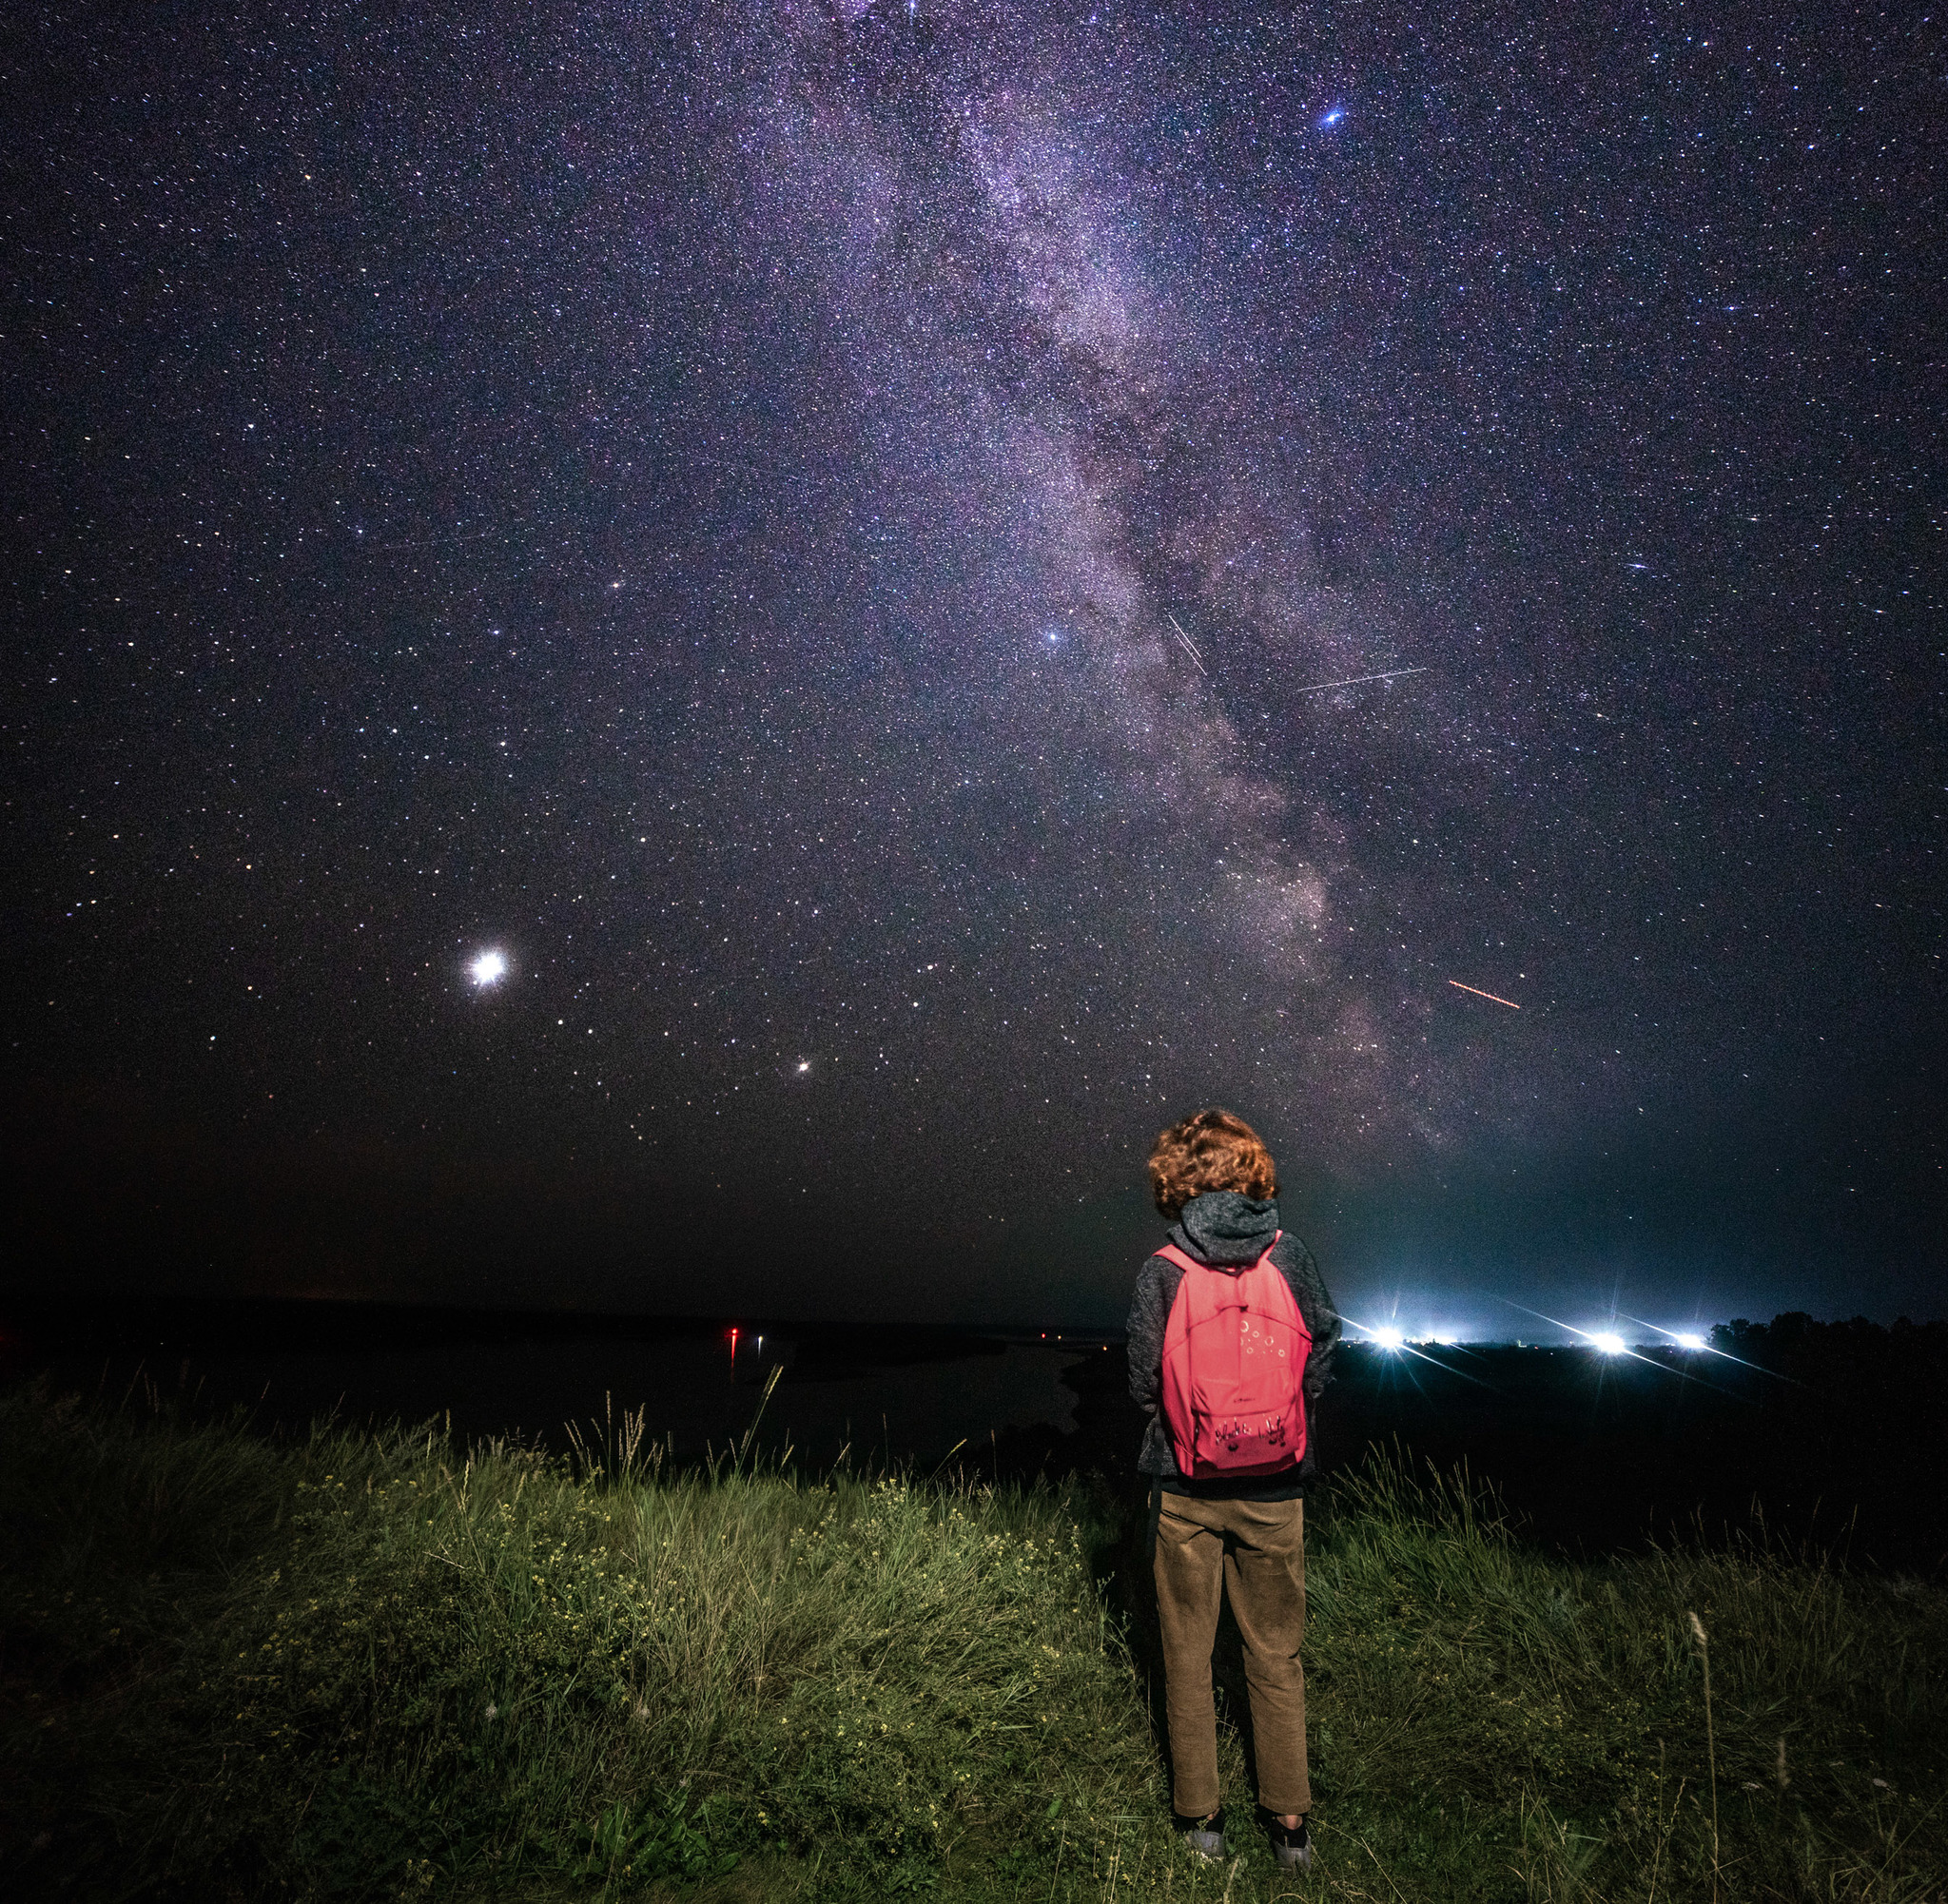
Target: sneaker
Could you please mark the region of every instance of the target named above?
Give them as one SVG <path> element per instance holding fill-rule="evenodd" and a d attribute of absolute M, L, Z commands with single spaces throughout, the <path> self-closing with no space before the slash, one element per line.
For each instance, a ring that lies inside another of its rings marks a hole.
<path fill-rule="evenodd" d="M 1222 1860 L 1227 1855 L 1227 1847 L 1222 1829 L 1222 1810 L 1201 1818 L 1173 1814 L 1173 1822 L 1192 1855 L 1201 1861 L 1212 1862 Z"/>
<path fill-rule="evenodd" d="M 1281 1869 L 1291 1871 L 1304 1871 L 1309 1869 L 1314 1858 L 1306 1819 L 1302 1817 L 1296 1827 L 1288 1829 L 1274 1816 L 1268 1826 L 1271 1842 L 1276 1860 Z"/>

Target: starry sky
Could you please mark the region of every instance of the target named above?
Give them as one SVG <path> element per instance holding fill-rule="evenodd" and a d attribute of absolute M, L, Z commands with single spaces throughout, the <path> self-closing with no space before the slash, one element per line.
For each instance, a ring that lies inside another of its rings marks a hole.
<path fill-rule="evenodd" d="M 7 1103 L 24 1273 L 65 1288 L 239 1290 L 811 1315 L 1117 1321 L 1153 1231 L 1140 1164 L 1161 1124 L 1214 1100 L 1258 1122 L 1281 1159 L 1286 1221 L 1312 1239 L 1349 1314 L 1510 1333 L 1526 1307 L 1564 1317 L 1943 1311 L 1944 279 L 1942 27 L 1913 9 L 1341 5 L 429 5 L 25 9 L 7 30 L 4 340 L 11 949 Z"/>

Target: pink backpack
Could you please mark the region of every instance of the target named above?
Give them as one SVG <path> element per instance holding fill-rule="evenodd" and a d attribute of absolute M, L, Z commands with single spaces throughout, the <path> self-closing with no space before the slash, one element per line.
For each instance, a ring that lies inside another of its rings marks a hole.
<path fill-rule="evenodd" d="M 1303 1456 L 1307 1437 L 1301 1380 L 1313 1341 L 1288 1283 L 1271 1261 L 1271 1247 L 1251 1266 L 1205 1266 L 1173 1245 L 1157 1252 L 1184 1272 L 1165 1327 L 1161 1374 L 1162 1411 L 1180 1473 L 1191 1479 L 1268 1475 L 1293 1467 Z"/>

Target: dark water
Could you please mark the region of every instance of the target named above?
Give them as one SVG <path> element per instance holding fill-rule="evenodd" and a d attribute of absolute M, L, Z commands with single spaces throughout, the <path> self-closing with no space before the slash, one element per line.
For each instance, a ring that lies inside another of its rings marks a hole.
<path fill-rule="evenodd" d="M 299 1433 L 320 1416 L 353 1423 L 437 1420 L 461 1441 L 511 1435 L 563 1448 L 573 1423 L 585 1440 L 619 1429 L 625 1415 L 639 1415 L 647 1434 L 690 1459 L 743 1442 L 822 1467 L 848 1453 L 854 1462 L 924 1467 L 1016 1445 L 1031 1429 L 1049 1445 L 1074 1431 L 1077 1398 L 1062 1372 L 1080 1358 L 1105 1353 L 1101 1338 L 1007 1336 L 959 1331 L 746 1325 L 693 1321 L 394 1309 L 369 1304 L 158 1304 L 118 1314 L 47 1305 L 0 1316 L 0 1374 L 46 1370 L 60 1387 L 116 1397 L 144 1383 L 214 1412 L 244 1406 L 263 1428 Z"/>

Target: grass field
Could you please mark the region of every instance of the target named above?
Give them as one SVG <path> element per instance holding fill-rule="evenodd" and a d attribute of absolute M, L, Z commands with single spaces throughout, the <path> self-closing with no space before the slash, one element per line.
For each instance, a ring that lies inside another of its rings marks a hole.
<path fill-rule="evenodd" d="M 1197 1869 L 1172 1836 L 1151 1696 L 1140 1516 L 1099 1492 L 759 1468 L 730 1454 L 709 1472 L 674 1471 L 624 1423 L 594 1430 L 573 1460 L 501 1445 L 459 1453 L 437 1431 L 334 1431 L 282 1446 L 138 1398 L 117 1410 L 21 1390 L 0 1400 L 0 1885 L 13 1897 L 568 1897 L 1099 1899 L 1857 1899 L 1899 1904 L 1948 1897 L 1948 1594 L 1916 1581 L 1851 1576 L 1761 1549 L 1663 1552 L 1578 1568 L 1521 1546 L 1482 1489 L 1381 1460 L 1309 1505 L 1310 1692 L 1318 1862 L 1306 1881 L 1280 1878 L 1251 1818 L 1241 1740 L 1224 1740 L 1236 1859 Z M 1243 1710 L 1237 1663 L 1220 1643 L 1221 1711 Z"/>

